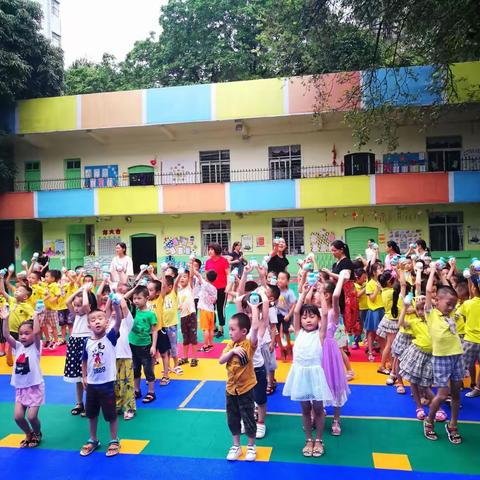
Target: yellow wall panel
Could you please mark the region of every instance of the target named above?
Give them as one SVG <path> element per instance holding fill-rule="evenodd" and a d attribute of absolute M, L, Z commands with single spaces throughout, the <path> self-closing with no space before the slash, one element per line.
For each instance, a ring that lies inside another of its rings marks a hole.
<path fill-rule="evenodd" d="M 338 207 L 345 206 L 370 205 L 370 177 L 364 176 L 352 176 L 350 177 L 320 178 L 316 179 L 306 179 L 300 180 L 300 208 Z"/>
<path fill-rule="evenodd" d="M 145 186 L 143 187 L 126 187 L 98 189 L 97 193 L 99 215 L 130 215 L 159 213 L 159 191 L 157 187 L 153 186 Z"/>
<path fill-rule="evenodd" d="M 480 101 L 480 62 L 467 62 L 463 63 L 458 63 L 451 66 L 453 76 L 453 80 L 456 92 L 451 94 L 450 93 L 449 103 L 459 103 L 475 101 L 476 102 Z"/>
<path fill-rule="evenodd" d="M 64 97 L 56 97 L 18 101 L 19 129 L 19 134 L 42 132 L 75 130 L 77 127 L 77 100 L 76 96 L 66 96 Z"/>
<path fill-rule="evenodd" d="M 215 86 L 216 115 L 216 120 L 250 118 L 255 117 L 284 115 L 284 85 L 282 79 L 266 79 L 262 80 L 245 81 L 217 84 Z"/>

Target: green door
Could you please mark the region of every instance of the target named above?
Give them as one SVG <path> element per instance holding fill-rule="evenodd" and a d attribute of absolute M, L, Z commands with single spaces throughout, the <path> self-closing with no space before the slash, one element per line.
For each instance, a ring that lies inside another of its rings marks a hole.
<path fill-rule="evenodd" d="M 77 189 L 81 188 L 81 160 L 77 158 L 73 159 L 65 159 L 64 163 L 65 187 L 67 189 Z"/>
<path fill-rule="evenodd" d="M 40 162 L 38 161 L 25 162 L 25 185 L 26 183 L 25 190 L 28 191 L 33 191 L 40 190 L 41 181 Z"/>
<path fill-rule="evenodd" d="M 68 268 L 73 269 L 78 266 L 83 265 L 84 259 L 86 252 L 86 237 L 84 233 L 80 234 L 69 234 L 68 239 Z"/>
<path fill-rule="evenodd" d="M 378 242 L 378 229 L 369 227 L 353 227 L 345 230 L 345 234 L 346 242 L 349 247 L 351 257 L 353 260 L 356 256 L 361 255 L 365 258 L 365 250 L 367 247 L 367 241 L 371 238 Z"/>

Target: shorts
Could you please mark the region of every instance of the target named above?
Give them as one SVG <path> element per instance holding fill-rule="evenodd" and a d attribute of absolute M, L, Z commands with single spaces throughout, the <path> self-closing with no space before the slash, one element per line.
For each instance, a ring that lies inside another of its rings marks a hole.
<path fill-rule="evenodd" d="M 203 310 L 199 310 L 200 314 L 200 329 L 203 331 L 212 331 L 214 330 L 215 320 L 215 316 L 214 312 L 207 311 Z"/>
<path fill-rule="evenodd" d="M 153 366 L 153 360 L 150 351 L 151 345 L 142 346 L 138 346 L 131 344 L 130 345 L 132 356 L 133 369 L 134 373 L 134 378 L 137 379 L 141 377 L 142 366 L 147 382 L 151 382 L 155 381 L 155 376 Z"/>
<path fill-rule="evenodd" d="M 227 422 L 232 435 L 241 435 L 241 420 L 244 422 L 246 436 L 255 438 L 256 434 L 256 423 L 254 413 L 254 388 L 241 395 L 231 395 L 226 391 L 226 406 Z"/>
<path fill-rule="evenodd" d="M 54 310 L 45 310 L 45 312 L 40 317 L 40 324 L 43 328 L 43 326 L 49 327 L 53 329 L 57 329 L 58 323 L 58 311 Z"/>
<path fill-rule="evenodd" d="M 277 314 L 279 329 L 281 328 L 283 329 L 283 333 L 288 334 L 290 326 L 291 326 L 291 320 L 285 320 L 285 316 L 282 314 Z"/>
<path fill-rule="evenodd" d="M 25 407 L 39 407 L 45 403 L 45 387 L 44 382 L 40 384 L 28 387 L 22 388 L 16 388 L 16 394 L 15 401 L 19 403 Z"/>
<path fill-rule="evenodd" d="M 156 348 L 159 353 L 163 355 L 163 354 L 167 353 L 170 349 L 170 342 L 167 334 L 165 330 L 163 329 L 159 329 L 158 331 Z"/>
<path fill-rule="evenodd" d="M 465 364 L 467 368 L 474 366 L 476 361 L 480 363 L 480 344 L 478 343 L 467 341 L 463 341 L 464 350 L 465 354 L 464 355 Z"/>
<path fill-rule="evenodd" d="M 434 384 L 438 387 L 444 388 L 449 386 L 449 381 L 462 381 L 465 375 L 465 364 L 462 353 L 457 355 L 443 356 L 433 356 L 433 370 Z"/>
<path fill-rule="evenodd" d="M 270 345 L 267 343 L 265 343 L 261 345 L 261 353 L 264 360 L 265 370 L 266 368 L 267 373 L 274 372 L 278 367 L 277 361 L 276 359 L 275 350 L 272 352 L 270 352 Z"/>
<path fill-rule="evenodd" d="M 266 392 L 267 384 L 267 379 L 265 366 L 261 366 L 254 369 L 256 377 L 257 383 L 253 389 L 254 400 L 257 405 L 263 405 L 267 403 L 267 396 Z"/>
<path fill-rule="evenodd" d="M 113 422 L 117 417 L 116 404 L 116 400 L 114 388 L 114 381 L 102 384 L 88 384 L 86 392 L 86 402 L 85 406 L 86 416 L 90 419 L 98 417 L 101 409 L 106 422 Z"/>
<path fill-rule="evenodd" d="M 59 310 L 58 313 L 58 322 L 60 326 L 62 326 L 69 325 L 69 326 L 73 325 L 74 316 L 69 313 L 71 312 L 67 309 L 63 309 L 65 310 Z"/>
<path fill-rule="evenodd" d="M 196 312 L 189 315 L 181 318 L 180 323 L 181 321 L 181 331 L 183 338 L 183 345 L 196 345 L 198 340 L 197 339 L 197 321 Z"/>
<path fill-rule="evenodd" d="M 176 325 L 174 326 L 166 327 L 165 330 L 167 334 L 170 344 L 170 353 L 172 357 L 177 357 L 178 355 L 177 349 L 178 333 L 178 329 Z"/>

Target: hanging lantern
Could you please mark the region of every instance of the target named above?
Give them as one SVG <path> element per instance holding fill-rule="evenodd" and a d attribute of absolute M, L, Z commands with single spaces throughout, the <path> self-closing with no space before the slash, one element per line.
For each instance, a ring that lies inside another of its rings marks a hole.
<path fill-rule="evenodd" d="M 352 214 L 352 218 L 355 222 L 358 217 L 358 213 L 355 211 L 353 211 Z"/>

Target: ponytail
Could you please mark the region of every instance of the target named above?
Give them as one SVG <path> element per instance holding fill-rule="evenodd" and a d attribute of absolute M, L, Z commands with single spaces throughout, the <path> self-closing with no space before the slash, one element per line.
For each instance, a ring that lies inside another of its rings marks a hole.
<path fill-rule="evenodd" d="M 350 254 L 348 245 L 341 240 L 336 240 L 330 244 L 338 250 L 342 250 L 343 251 L 346 258 L 350 259 Z"/>

